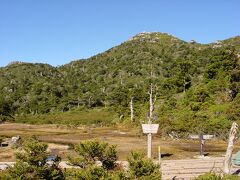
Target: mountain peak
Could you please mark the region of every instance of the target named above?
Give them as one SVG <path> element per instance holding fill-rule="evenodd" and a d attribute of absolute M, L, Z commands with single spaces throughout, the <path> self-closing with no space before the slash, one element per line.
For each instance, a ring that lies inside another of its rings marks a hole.
<path fill-rule="evenodd" d="M 128 40 L 126 41 L 146 41 L 150 42 L 167 41 L 181 41 L 181 40 L 168 33 L 154 32 L 144 32 L 146 31 L 139 33 L 134 36 Z"/>
<path fill-rule="evenodd" d="M 25 62 L 19 61 L 12 61 L 8 64 L 6 65 L 9 66 L 16 64 L 23 64 Z"/>

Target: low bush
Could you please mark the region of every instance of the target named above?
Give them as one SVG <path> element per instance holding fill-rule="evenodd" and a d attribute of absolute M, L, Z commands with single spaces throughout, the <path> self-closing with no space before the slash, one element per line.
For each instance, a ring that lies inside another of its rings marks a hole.
<path fill-rule="evenodd" d="M 208 172 L 210 173 L 207 173 L 196 178 L 195 180 L 239 180 L 239 177 L 234 175 L 226 175 L 222 176 L 214 173 L 212 172 Z"/>
<path fill-rule="evenodd" d="M 58 167 L 58 163 L 60 162 L 60 158 L 56 158 L 52 164 L 50 166 L 47 162 L 48 155 L 47 150 L 47 144 L 39 142 L 36 138 L 31 138 L 23 143 L 23 146 L 21 150 L 17 153 L 16 154 L 16 164 L 12 167 L 8 168 L 7 170 L 0 173 L 0 179 L 9 180 L 16 179 L 23 180 L 44 179 L 49 179 L 60 180 L 64 179 L 64 175 L 62 170 Z"/>
<path fill-rule="evenodd" d="M 115 168 L 117 159 L 117 155 L 116 146 L 112 145 L 108 145 L 108 143 L 102 142 L 100 142 L 95 140 L 93 141 L 85 141 L 75 146 L 75 151 L 77 152 L 78 156 L 79 157 L 69 157 L 69 160 L 71 164 L 78 166 L 82 168 L 86 167 L 95 163 L 96 160 L 100 161 L 102 163 L 102 167 L 109 170 Z"/>
<path fill-rule="evenodd" d="M 130 174 L 133 179 L 146 179 L 157 180 L 161 179 L 160 167 L 151 160 L 146 158 L 143 153 L 139 152 L 131 152 L 130 156 L 128 157 L 129 169 Z"/>

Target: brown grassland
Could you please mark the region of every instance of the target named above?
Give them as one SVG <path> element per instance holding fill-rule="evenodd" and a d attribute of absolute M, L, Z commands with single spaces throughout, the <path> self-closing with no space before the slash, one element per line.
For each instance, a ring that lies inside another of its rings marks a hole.
<path fill-rule="evenodd" d="M 138 150 L 146 152 L 147 140 L 146 135 L 142 134 L 140 127 L 130 128 L 128 126 L 104 127 L 77 126 L 69 127 L 71 126 L 49 124 L 45 125 L 35 125 L 11 123 L 0 124 L 0 137 L 10 137 L 20 135 L 23 139 L 33 135 L 38 137 L 42 141 L 48 143 L 50 152 L 53 154 L 57 154 L 66 160 L 68 154 L 73 153 L 73 145 L 85 140 L 92 139 L 96 139 L 107 142 L 111 144 L 117 145 L 119 160 L 126 160 L 128 154 L 133 150 Z M 161 145 L 161 152 L 166 155 L 162 159 L 183 159 L 192 158 L 199 154 L 199 142 L 196 140 L 183 139 L 179 140 L 175 140 L 168 138 L 164 138 L 154 134 L 153 139 L 153 156 L 156 160 L 158 157 L 158 146 Z M 207 140 L 205 146 L 205 151 L 210 156 L 223 156 L 226 150 L 227 142 L 220 140 Z M 0 161 L 14 161 L 14 149 L 7 147 L 0 148 Z M 236 152 L 240 147 L 240 142 L 235 147 Z"/>

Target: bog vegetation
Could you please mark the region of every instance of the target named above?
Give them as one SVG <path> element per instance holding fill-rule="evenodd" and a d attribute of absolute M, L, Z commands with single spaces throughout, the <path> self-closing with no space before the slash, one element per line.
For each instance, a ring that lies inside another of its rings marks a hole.
<path fill-rule="evenodd" d="M 134 116 L 133 122 L 137 124 L 147 119 L 149 100 L 148 92 L 150 84 L 154 85 L 154 95 L 156 99 L 154 114 L 155 122 L 160 123 L 162 135 L 173 132 L 179 136 L 183 136 L 189 133 L 212 133 L 218 136 L 224 136 L 231 125 L 231 121 L 239 121 L 240 109 L 240 63 L 239 59 L 240 53 L 240 36 L 209 44 L 201 44 L 194 42 L 188 43 L 168 34 L 160 33 L 141 33 L 129 40 L 105 52 L 87 59 L 77 60 L 57 68 L 46 64 L 36 64 L 16 62 L 0 69 L 0 121 L 10 121 L 39 124 L 43 123 L 80 124 L 96 124 L 107 125 L 130 121 L 130 114 L 129 103 L 133 98 Z"/>
<path fill-rule="evenodd" d="M 124 169 L 122 165 L 117 163 L 117 151 L 115 146 L 108 145 L 107 143 L 96 141 L 85 141 L 74 147 L 78 156 L 76 157 L 69 157 L 70 164 L 79 168 L 72 168 L 65 169 L 63 168 L 59 168 L 60 157 L 56 157 L 51 163 L 48 161 L 47 144 L 40 142 L 34 138 L 25 141 L 22 147 L 16 155 L 16 164 L 4 171 L 0 171 L 0 179 L 7 180 L 17 179 L 26 180 L 46 179 L 49 180 L 73 180 L 77 179 L 86 180 L 124 180 L 137 179 L 142 180 L 146 179 L 161 180 L 161 174 L 158 165 L 154 164 L 151 160 L 145 158 L 143 154 L 139 152 L 132 152 L 129 156 L 128 161 L 129 165 L 129 169 Z M 100 161 L 100 165 L 96 164 L 96 161 Z"/>
<path fill-rule="evenodd" d="M 16 164 L 12 167 L 10 167 L 6 170 L 0 171 L 0 179 L 5 180 L 35 180 L 39 179 L 54 180 L 123 180 L 162 180 L 160 169 L 160 166 L 144 156 L 143 152 L 131 152 L 127 158 L 128 168 L 124 167 L 121 163 L 117 162 L 118 159 L 116 146 L 113 146 L 106 143 L 95 140 L 82 142 L 74 147 L 77 155 L 77 156 L 70 155 L 68 161 L 69 165 L 75 166 L 75 168 L 66 168 L 58 166 L 61 161 L 59 157 L 49 160 L 49 152 L 47 152 L 47 144 L 40 142 L 34 137 L 26 140 L 21 144 L 18 147 L 16 155 Z M 196 178 L 196 180 L 236 180 L 240 177 L 233 175 L 221 175 L 210 172 Z"/>

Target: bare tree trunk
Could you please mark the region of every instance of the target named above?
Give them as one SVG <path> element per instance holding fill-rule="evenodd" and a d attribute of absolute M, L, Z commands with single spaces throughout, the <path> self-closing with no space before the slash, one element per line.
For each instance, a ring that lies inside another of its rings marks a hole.
<path fill-rule="evenodd" d="M 131 120 L 133 123 L 134 116 L 133 103 L 133 97 L 131 97 L 130 106 L 131 116 Z"/>
<path fill-rule="evenodd" d="M 88 100 L 89 107 L 91 107 L 91 102 L 92 96 L 90 96 Z"/>
<path fill-rule="evenodd" d="M 153 100 L 153 85 L 151 84 L 150 88 L 150 92 L 148 92 L 149 96 L 150 109 L 149 110 L 149 119 L 151 122 L 153 118 L 154 106 L 156 99 L 156 95 Z"/>
<path fill-rule="evenodd" d="M 123 82 L 122 75 L 120 75 L 120 84 L 123 85 Z"/>
<path fill-rule="evenodd" d="M 188 82 L 186 81 L 186 77 L 184 77 L 184 84 L 183 82 L 184 94 L 186 91 L 186 89 L 187 85 L 191 82 Z"/>
<path fill-rule="evenodd" d="M 151 70 L 151 74 L 150 74 L 152 78 L 153 76 L 154 75 L 152 71 Z"/>
<path fill-rule="evenodd" d="M 102 93 L 105 93 L 105 87 L 102 88 Z"/>
<path fill-rule="evenodd" d="M 230 174 L 231 168 L 232 155 L 235 141 L 236 141 L 237 137 L 238 124 L 235 122 L 233 122 L 230 132 L 229 137 L 228 145 L 225 158 L 224 163 L 224 173 L 226 174 Z"/>
<path fill-rule="evenodd" d="M 78 95 L 78 109 L 80 105 L 80 99 Z"/>
<path fill-rule="evenodd" d="M 187 85 L 191 83 L 192 76 L 189 74 L 186 75 L 189 76 L 191 78 L 190 81 L 186 81 L 186 76 L 184 76 L 184 84 L 183 82 L 184 94 L 186 91 Z"/>
<path fill-rule="evenodd" d="M 152 95 L 153 91 L 152 85 L 151 83 L 149 95 L 150 96 L 149 99 L 150 107 L 149 112 L 149 116 L 150 120 L 152 120 L 153 114 L 153 98 L 152 100 L 153 93 Z"/>

